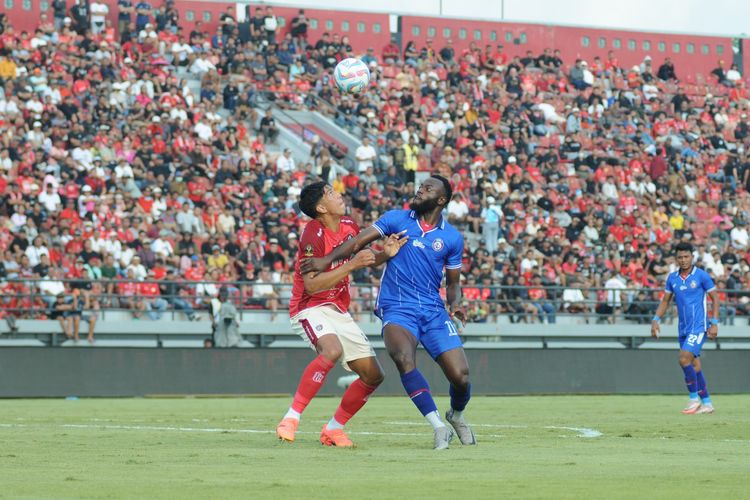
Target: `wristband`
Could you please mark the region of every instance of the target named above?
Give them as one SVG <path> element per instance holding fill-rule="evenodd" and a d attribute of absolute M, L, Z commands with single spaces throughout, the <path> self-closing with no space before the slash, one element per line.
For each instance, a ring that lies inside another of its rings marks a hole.
<path fill-rule="evenodd" d="M 655 315 L 654 315 L 652 319 L 652 321 L 654 321 L 658 323 L 658 321 L 659 323 L 661 318 L 659 316 Z"/>
<path fill-rule="evenodd" d="M 719 320 L 716 318 L 712 318 L 711 321 L 711 325 L 717 325 L 719 324 Z"/>

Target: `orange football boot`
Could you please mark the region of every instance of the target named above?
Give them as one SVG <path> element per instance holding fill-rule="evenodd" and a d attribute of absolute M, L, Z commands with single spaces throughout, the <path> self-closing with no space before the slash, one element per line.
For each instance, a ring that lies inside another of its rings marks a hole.
<path fill-rule="evenodd" d="M 321 431 L 320 440 L 321 443 L 326 446 L 333 446 L 347 448 L 353 448 L 354 444 L 353 443 L 346 434 L 343 429 L 335 429 L 331 430 L 325 425 Z"/>
<path fill-rule="evenodd" d="M 283 441 L 289 442 L 293 442 L 295 439 L 295 434 L 297 430 L 299 423 L 299 419 L 289 418 L 284 418 L 279 424 L 276 429 L 276 434 L 279 439 Z"/>

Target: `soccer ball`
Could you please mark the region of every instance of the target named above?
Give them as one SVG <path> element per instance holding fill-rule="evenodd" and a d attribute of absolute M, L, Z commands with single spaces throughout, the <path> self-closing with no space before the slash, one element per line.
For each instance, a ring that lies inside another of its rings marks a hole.
<path fill-rule="evenodd" d="M 355 381 L 359 378 L 359 376 L 355 374 L 351 374 L 353 375 L 348 375 L 340 377 L 337 381 L 338 388 L 339 387 L 343 389 L 346 389 Z"/>
<path fill-rule="evenodd" d="M 347 93 L 358 93 L 364 90 L 370 82 L 370 73 L 367 65 L 357 58 L 346 58 L 338 63 L 334 71 L 334 79 L 336 84 L 340 91 Z"/>

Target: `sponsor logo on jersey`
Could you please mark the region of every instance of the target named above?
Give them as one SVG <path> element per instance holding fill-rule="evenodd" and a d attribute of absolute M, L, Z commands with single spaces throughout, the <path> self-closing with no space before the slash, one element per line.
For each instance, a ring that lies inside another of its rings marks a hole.
<path fill-rule="evenodd" d="M 421 241 L 414 239 L 416 240 L 412 240 L 413 242 L 413 246 L 415 247 L 424 249 L 425 247 L 425 246 Z"/>
<path fill-rule="evenodd" d="M 440 252 L 444 247 L 444 243 L 442 239 L 438 238 L 433 241 L 432 245 L 432 249 L 436 252 Z"/>

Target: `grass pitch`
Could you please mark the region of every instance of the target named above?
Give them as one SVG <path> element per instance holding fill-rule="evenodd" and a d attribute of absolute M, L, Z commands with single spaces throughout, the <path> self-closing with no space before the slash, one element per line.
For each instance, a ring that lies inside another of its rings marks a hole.
<path fill-rule="evenodd" d="M 347 427 L 358 448 L 349 450 L 321 447 L 316 438 L 338 403 L 338 398 L 316 398 L 304 415 L 296 443 L 280 444 L 272 432 L 291 398 L 20 400 L 0 401 L 0 498 L 349 498 L 576 498 L 747 498 L 750 493 L 750 395 L 715 396 L 716 415 L 686 416 L 679 413 L 686 398 L 674 396 L 611 396 L 475 397 L 466 413 L 478 436 L 478 447 L 462 447 L 456 440 L 450 451 L 432 451 L 432 431 L 406 397 L 374 397 Z M 444 412 L 448 400 L 438 397 L 438 405 Z"/>

